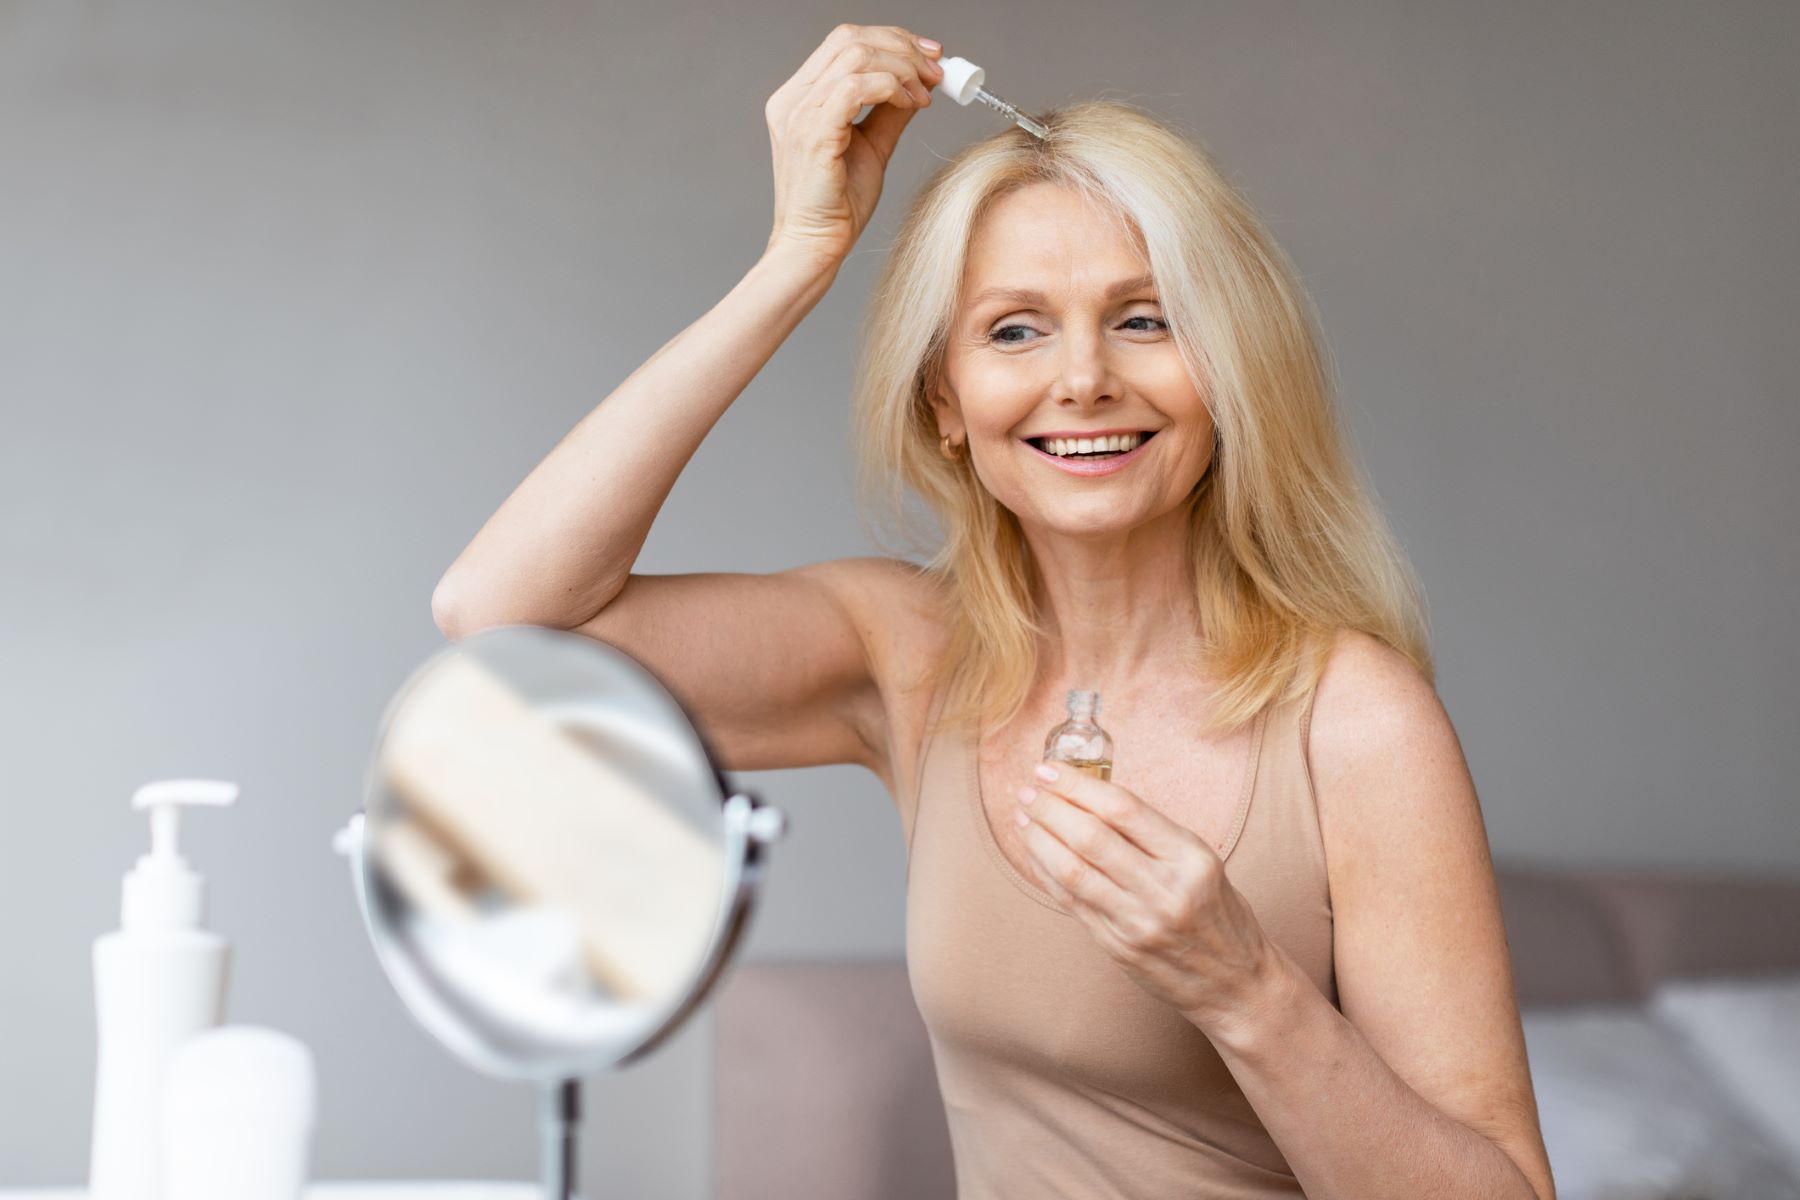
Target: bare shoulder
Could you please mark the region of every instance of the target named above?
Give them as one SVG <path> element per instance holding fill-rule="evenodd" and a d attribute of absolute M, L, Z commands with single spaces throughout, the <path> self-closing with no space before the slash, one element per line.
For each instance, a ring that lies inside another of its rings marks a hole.
<path fill-rule="evenodd" d="M 1394 882 L 1393 873 L 1408 856 L 1421 852 L 1434 838 L 1454 837 L 1464 841 L 1463 861 L 1472 865 L 1486 859 L 1485 829 L 1457 733 L 1433 684 L 1405 654 L 1368 633 L 1348 629 L 1337 636 L 1314 696 L 1305 746 L 1334 904 L 1343 919 L 1351 919 L 1349 898 L 1366 888 Z"/>
<path fill-rule="evenodd" d="M 868 655 L 871 683 L 858 712 L 859 727 L 872 752 L 871 768 L 892 789 L 896 784 L 895 763 L 909 764 L 921 732 L 929 696 L 921 685 L 927 670 L 943 653 L 947 626 L 947 599 L 941 584 L 916 563 L 888 556 L 855 556 L 820 564 L 820 573 L 855 619 Z"/>
<path fill-rule="evenodd" d="M 1322 797 L 1339 798 L 1342 783 L 1367 773 L 1370 768 L 1399 758 L 1412 766 L 1444 769 L 1452 751 L 1458 767 L 1462 762 L 1460 746 L 1447 712 L 1432 682 L 1405 654 L 1377 638 L 1360 630 L 1343 630 L 1337 636 L 1314 695 L 1308 734 L 1308 763 Z M 1341 820 L 1355 815 L 1341 811 L 1331 814 Z"/>

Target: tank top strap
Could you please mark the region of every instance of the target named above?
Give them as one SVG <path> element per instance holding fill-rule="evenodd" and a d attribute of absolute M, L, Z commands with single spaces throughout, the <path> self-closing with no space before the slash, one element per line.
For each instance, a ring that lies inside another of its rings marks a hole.
<path fill-rule="evenodd" d="M 1291 867 L 1297 858 L 1313 870 L 1324 870 L 1323 845 L 1306 745 L 1313 699 L 1308 697 L 1277 703 L 1268 709 L 1245 828 L 1240 839 L 1245 848 L 1279 850 L 1281 859 Z"/>
<path fill-rule="evenodd" d="M 901 788 L 899 807 L 909 854 L 922 796 L 926 787 L 926 772 L 932 761 L 934 746 L 942 740 L 937 737 L 936 725 L 947 700 L 950 680 L 955 676 L 953 670 L 938 681 L 928 702 L 926 717 L 921 730 L 911 778 Z"/>
<path fill-rule="evenodd" d="M 1300 707 L 1299 720 L 1299 733 L 1303 759 L 1309 735 L 1310 723 L 1317 690 L 1316 686 L 1307 693 L 1304 702 Z"/>
<path fill-rule="evenodd" d="M 1336 999 L 1331 951 L 1331 906 L 1324 845 L 1307 751 L 1313 693 L 1305 697 L 1281 702 L 1270 707 L 1244 830 L 1225 865 L 1234 886 L 1245 894 L 1266 929 L 1278 939 L 1325 994 Z"/>

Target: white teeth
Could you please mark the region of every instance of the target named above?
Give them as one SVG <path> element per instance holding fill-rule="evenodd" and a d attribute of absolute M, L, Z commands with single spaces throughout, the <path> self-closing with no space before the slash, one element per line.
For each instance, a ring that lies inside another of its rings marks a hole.
<path fill-rule="evenodd" d="M 1100 451 L 1128 451 L 1135 448 L 1143 439 L 1144 435 L 1140 433 L 1094 438 L 1052 438 L 1043 440 L 1043 449 L 1059 456 Z"/>

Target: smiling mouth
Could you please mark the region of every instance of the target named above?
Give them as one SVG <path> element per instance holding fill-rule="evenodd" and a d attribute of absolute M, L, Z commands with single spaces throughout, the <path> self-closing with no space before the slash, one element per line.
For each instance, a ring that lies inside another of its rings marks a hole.
<path fill-rule="evenodd" d="M 1119 457 L 1143 446 L 1154 436 L 1155 430 L 1141 431 L 1136 445 L 1127 450 L 1112 450 L 1065 454 L 1052 454 L 1044 438 L 1030 438 L 1022 439 L 1039 451 L 1067 461 L 1081 461 L 1100 460 Z"/>

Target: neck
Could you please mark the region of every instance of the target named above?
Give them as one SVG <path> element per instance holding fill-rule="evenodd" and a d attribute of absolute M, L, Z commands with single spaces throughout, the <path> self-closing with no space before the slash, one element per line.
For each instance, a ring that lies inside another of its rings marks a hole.
<path fill-rule="evenodd" d="M 1180 508 L 1118 536 L 1102 539 L 1081 539 L 1026 530 L 1026 539 L 1037 566 L 1048 633 L 1040 666 L 1044 680 L 1057 687 L 1121 692 L 1127 682 L 1168 664 L 1172 649 L 1199 634 L 1199 618 L 1187 545 L 1187 512 Z"/>

